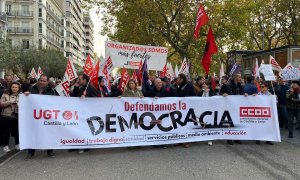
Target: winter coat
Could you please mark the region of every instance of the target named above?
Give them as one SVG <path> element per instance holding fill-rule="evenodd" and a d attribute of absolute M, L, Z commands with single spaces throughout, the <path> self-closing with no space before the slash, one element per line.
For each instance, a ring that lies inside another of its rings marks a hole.
<path fill-rule="evenodd" d="M 86 92 L 85 96 L 88 97 L 98 97 L 99 92 L 91 85 L 89 83 L 88 88 L 86 85 L 82 86 L 79 87 L 75 86 L 71 95 L 73 97 L 82 97 L 80 96 L 84 95 L 84 91 L 86 90 Z"/>
<path fill-rule="evenodd" d="M 48 86 L 40 91 L 40 89 L 37 84 L 33 86 L 32 87 L 30 90 L 31 95 L 32 94 L 36 94 L 49 95 L 56 95 L 56 92 L 49 86 Z"/>
<path fill-rule="evenodd" d="M 232 95 L 243 95 L 244 94 L 244 90 L 242 85 L 240 84 L 242 83 L 236 83 L 233 81 L 232 81 L 229 86 L 230 86 L 230 87 L 232 91 Z"/>
<path fill-rule="evenodd" d="M 169 97 L 169 92 L 166 90 L 167 89 L 162 87 L 159 92 L 155 87 L 155 86 L 151 88 L 149 92 L 147 97 Z"/>
<path fill-rule="evenodd" d="M 11 95 L 4 93 L 1 98 L 1 105 L 2 109 L 1 114 L 3 117 L 8 117 L 16 119 L 18 118 L 18 110 L 19 94 L 17 95 Z"/>
<path fill-rule="evenodd" d="M 196 93 L 195 93 L 193 85 L 189 83 L 185 83 L 187 84 L 180 84 L 176 91 L 175 96 L 176 97 L 185 97 L 192 96 L 196 96 Z"/>
<path fill-rule="evenodd" d="M 127 88 L 125 88 L 124 93 L 120 96 L 125 97 L 143 97 L 143 95 L 142 91 L 138 89 L 134 90 L 131 90 Z"/>
<path fill-rule="evenodd" d="M 221 86 L 219 95 L 222 95 L 226 93 L 226 94 L 231 95 L 232 93 L 231 87 L 227 84 L 222 84 L 222 86 Z"/>

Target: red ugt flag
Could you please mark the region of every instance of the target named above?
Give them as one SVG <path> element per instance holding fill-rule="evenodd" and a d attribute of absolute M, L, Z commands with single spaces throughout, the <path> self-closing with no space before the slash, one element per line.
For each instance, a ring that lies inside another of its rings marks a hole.
<path fill-rule="evenodd" d="M 160 77 L 166 77 L 167 75 L 167 62 L 164 67 L 163 68 L 163 69 L 160 73 Z"/>
<path fill-rule="evenodd" d="M 213 33 L 212 28 L 210 27 L 208 32 L 206 44 L 205 49 L 204 55 L 202 60 L 202 64 L 205 71 L 207 75 L 208 75 L 210 68 L 211 58 L 212 54 L 216 53 L 217 51 L 218 53 L 218 48 L 215 42 L 214 36 Z"/>
<path fill-rule="evenodd" d="M 197 39 L 198 39 L 199 35 L 200 28 L 205 25 L 208 21 L 209 20 L 207 15 L 201 3 L 197 13 L 196 25 L 194 31 L 194 38 Z"/>
<path fill-rule="evenodd" d="M 98 89 L 98 75 L 100 66 L 99 63 L 100 65 L 99 59 L 96 64 L 94 69 L 93 70 L 91 74 L 91 78 L 90 76 L 91 80 L 91 84 L 97 89 Z"/>
<path fill-rule="evenodd" d="M 90 76 L 91 72 L 92 74 L 93 67 L 93 63 L 90 57 L 90 55 L 88 55 L 88 56 L 85 63 L 84 70 L 84 74 L 86 74 Z"/>
<path fill-rule="evenodd" d="M 121 75 L 119 87 L 118 87 L 121 92 L 124 92 L 124 89 L 127 83 L 130 79 L 129 72 L 128 74 L 127 70 L 123 67 Z"/>

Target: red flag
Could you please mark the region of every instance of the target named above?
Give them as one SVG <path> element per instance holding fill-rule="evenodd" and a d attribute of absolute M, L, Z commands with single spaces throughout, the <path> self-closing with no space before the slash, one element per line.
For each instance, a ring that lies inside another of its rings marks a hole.
<path fill-rule="evenodd" d="M 212 54 L 216 53 L 217 51 L 218 53 L 218 49 L 216 44 L 214 38 L 213 32 L 211 27 L 210 27 L 208 32 L 206 44 L 204 54 L 202 61 L 202 64 L 205 71 L 207 75 L 208 75 L 210 68 L 211 58 Z"/>
<path fill-rule="evenodd" d="M 194 38 L 197 39 L 198 39 L 199 35 L 200 28 L 205 25 L 208 21 L 209 20 L 207 15 L 201 3 L 200 5 L 197 13 L 196 24 L 194 31 Z"/>
<path fill-rule="evenodd" d="M 98 60 L 95 66 L 95 68 L 93 68 L 93 70 L 90 75 L 91 80 L 91 84 L 97 89 L 98 89 L 98 76 L 100 64 L 99 66 L 100 63 L 99 60 Z"/>
<path fill-rule="evenodd" d="M 93 63 L 90 57 L 90 55 L 88 55 L 88 56 L 85 63 L 84 69 L 84 73 L 90 76 L 91 72 L 92 74 L 93 67 Z"/>
<path fill-rule="evenodd" d="M 132 76 L 132 80 L 133 79 L 137 81 L 137 73 L 135 69 Z"/>
<path fill-rule="evenodd" d="M 124 86 L 125 87 L 127 82 L 128 82 L 130 78 L 129 74 L 125 68 L 123 67 L 120 80 L 119 87 L 118 87 L 121 92 L 125 91 L 124 90 Z"/>
<path fill-rule="evenodd" d="M 141 60 L 139 65 L 137 77 L 138 80 L 142 81 L 143 75 L 142 69 L 143 65 L 143 64 L 142 60 Z"/>
<path fill-rule="evenodd" d="M 162 71 L 160 73 L 160 77 L 166 77 L 167 73 L 167 64 L 165 64 Z"/>

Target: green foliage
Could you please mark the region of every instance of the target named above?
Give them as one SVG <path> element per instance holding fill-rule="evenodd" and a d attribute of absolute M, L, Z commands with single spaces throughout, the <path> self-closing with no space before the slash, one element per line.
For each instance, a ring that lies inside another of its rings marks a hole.
<path fill-rule="evenodd" d="M 37 70 L 40 65 L 44 73 L 50 77 L 63 77 L 66 66 L 67 61 L 64 56 L 63 52 L 57 50 L 51 49 L 44 49 L 40 50 L 33 47 L 29 49 L 24 49 L 20 47 L 10 47 L 7 41 L 3 39 L 0 39 L 0 68 L 5 70 L 7 72 L 12 72 L 20 77 L 24 78 L 28 78 L 30 72 L 33 67 Z"/>
<path fill-rule="evenodd" d="M 201 2 L 204 6 L 209 17 L 209 25 L 213 29 L 217 45 L 220 52 L 213 56 L 213 60 L 211 68 L 211 72 L 219 72 L 220 62 L 225 63 L 226 55 L 225 53 L 230 50 L 256 50 L 269 49 L 285 45 L 292 44 L 296 45 L 300 43 L 300 0 L 255 0 L 251 1 L 247 0 L 203 0 L 199 1 L 189 0 L 84 0 L 86 9 L 93 6 L 98 6 L 102 15 L 103 26 L 101 32 L 103 35 L 107 35 L 111 40 L 123 42 L 159 46 L 164 46 L 169 48 L 169 54 L 168 61 L 172 63 L 173 67 L 177 64 L 180 65 L 185 56 L 193 63 L 193 75 L 203 73 L 201 61 L 203 55 L 206 38 L 206 33 L 208 30 L 208 25 L 200 30 L 200 40 L 193 40 L 193 34 L 197 10 Z"/>

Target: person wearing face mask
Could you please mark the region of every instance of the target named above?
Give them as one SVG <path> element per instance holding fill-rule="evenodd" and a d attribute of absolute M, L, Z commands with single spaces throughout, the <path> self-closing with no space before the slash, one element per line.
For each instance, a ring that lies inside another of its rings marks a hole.
<path fill-rule="evenodd" d="M 8 152 L 10 151 L 9 146 L 10 133 L 14 138 L 15 140 L 15 148 L 16 150 L 20 150 L 19 143 L 18 122 L 18 108 L 19 96 L 21 88 L 20 89 L 20 84 L 16 82 L 12 82 L 10 85 L 9 89 L 2 95 L 1 100 L 1 105 L 2 109 L 1 113 L 2 117 L 1 121 L 3 122 L 4 130 L 3 143 L 4 141 L 4 147 L 3 151 L 7 153 Z"/>
<path fill-rule="evenodd" d="M 300 92 L 299 83 L 300 82 L 296 81 L 292 83 L 291 88 L 289 91 L 289 94 L 287 98 L 287 102 L 288 126 L 289 133 L 288 138 L 293 138 L 294 126 L 294 120 L 295 118 L 297 122 L 297 126 L 296 129 L 298 129 L 300 133 Z"/>

